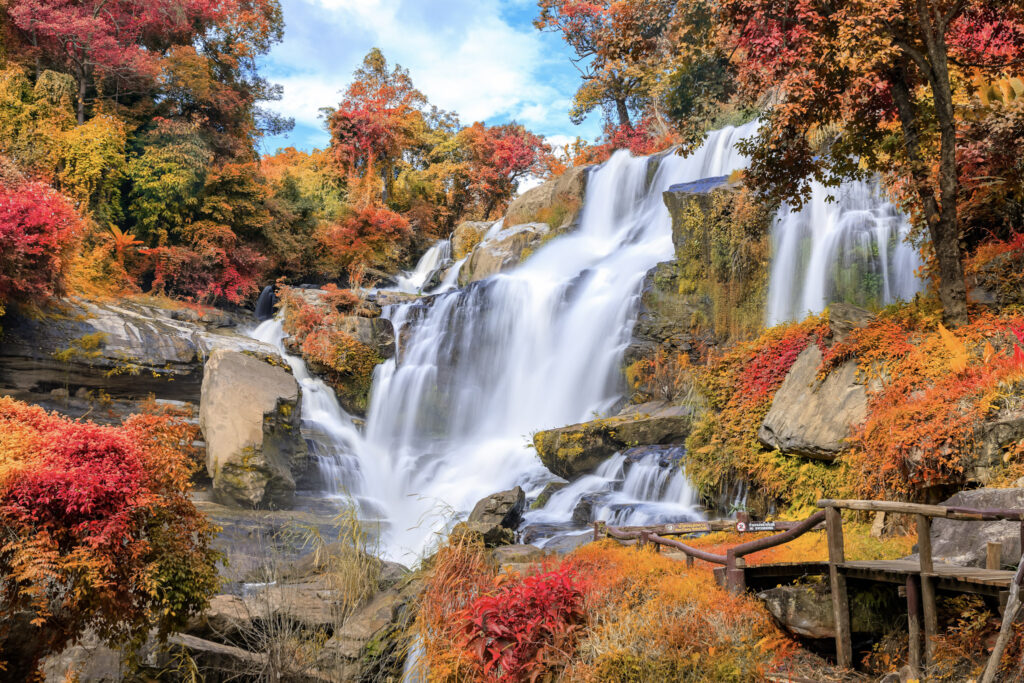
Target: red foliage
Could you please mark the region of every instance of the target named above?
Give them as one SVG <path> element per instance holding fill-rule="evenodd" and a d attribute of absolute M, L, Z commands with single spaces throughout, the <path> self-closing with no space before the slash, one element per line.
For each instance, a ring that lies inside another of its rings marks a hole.
<path fill-rule="evenodd" d="M 754 402 L 770 396 L 779 388 L 798 356 L 811 342 L 814 337 L 798 326 L 786 331 L 780 338 L 771 340 L 766 344 L 760 347 L 746 365 L 740 378 L 739 390 L 745 401 Z M 821 331 L 816 335 L 820 343 Z"/>
<path fill-rule="evenodd" d="M 204 607 L 217 585 L 215 563 L 219 555 L 209 548 L 214 530 L 188 499 L 189 479 L 197 464 L 191 444 L 198 429 L 174 415 L 156 412 L 130 417 L 121 428 L 74 421 L 5 397 L 0 399 L 0 543 L 0 601 L 13 617 L 0 623 L 0 659 L 6 660 L 8 674 L 20 680 L 29 676 L 41 656 L 59 650 L 89 627 L 115 643 L 146 634 L 153 625 L 165 633 Z M 27 638 L 17 630 L 32 629 L 33 638 Z"/>
<path fill-rule="evenodd" d="M 483 596 L 474 601 L 459 617 L 465 620 L 466 645 L 474 656 L 486 679 L 508 682 L 534 679 L 553 663 L 566 661 L 572 650 L 575 633 L 584 622 L 583 597 L 583 582 L 569 567 L 561 567 L 555 570 L 506 583 L 496 594 Z"/>
<path fill-rule="evenodd" d="M 225 226 L 220 226 L 220 230 L 210 229 L 212 235 L 220 235 L 220 240 L 208 236 L 190 246 L 164 246 L 140 251 L 149 257 L 149 265 L 153 273 L 152 289 L 193 301 L 207 304 L 222 300 L 237 304 L 253 296 L 259 289 L 258 285 L 266 258 L 250 247 L 237 244 L 233 233 Z"/>
<path fill-rule="evenodd" d="M 341 268 L 345 268 L 352 275 L 370 263 L 380 263 L 397 257 L 398 251 L 411 237 L 411 229 L 407 219 L 383 206 L 370 204 L 353 212 L 341 222 L 327 228 L 320 233 L 320 241 L 328 250 L 328 258 Z"/>
<path fill-rule="evenodd" d="M 544 173 L 550 149 L 543 139 L 517 124 L 488 127 L 478 122 L 460 132 L 459 136 L 469 155 L 470 191 L 483 210 L 484 219 L 490 217 L 495 210 L 502 210 L 515 192 L 521 179 L 531 174 L 540 175 Z"/>
<path fill-rule="evenodd" d="M 75 243 L 81 229 L 80 220 L 70 201 L 48 186 L 36 181 L 15 186 L 0 186 L 0 273 L 0 308 L 4 302 L 17 300 L 39 302 L 61 293 L 64 274 L 70 249 Z"/>

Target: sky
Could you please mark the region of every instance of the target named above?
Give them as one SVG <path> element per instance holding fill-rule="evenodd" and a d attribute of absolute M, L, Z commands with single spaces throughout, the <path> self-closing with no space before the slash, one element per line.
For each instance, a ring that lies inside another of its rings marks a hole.
<path fill-rule="evenodd" d="M 464 126 L 480 120 L 490 125 L 516 121 L 558 146 L 580 136 L 592 140 L 599 132 L 599 118 L 595 113 L 579 127 L 568 121 L 572 95 L 580 84 L 579 73 L 569 61 L 570 50 L 558 35 L 538 31 L 531 23 L 536 14 L 536 0 L 281 0 L 286 27 L 283 42 L 275 46 L 261 64 L 265 77 L 284 86 L 283 99 L 266 106 L 295 120 L 295 129 L 286 135 L 265 138 L 261 150 L 270 154 L 279 147 L 292 146 L 306 151 L 327 145 L 328 135 L 320 118 L 321 107 L 336 107 L 354 71 L 372 47 L 379 47 L 391 64 L 397 63 L 408 69 L 414 83 L 434 106 L 457 112 Z"/>

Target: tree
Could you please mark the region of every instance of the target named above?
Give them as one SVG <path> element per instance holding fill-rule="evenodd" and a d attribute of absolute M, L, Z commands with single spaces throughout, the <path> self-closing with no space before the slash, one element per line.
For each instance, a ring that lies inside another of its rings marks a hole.
<path fill-rule="evenodd" d="M 70 420 L 6 397 L 0 397 L 0 611 L 0 655 L 6 676 L 12 680 L 32 680 L 42 657 L 59 652 L 90 629 L 111 644 L 141 643 L 155 626 L 161 638 L 202 610 L 217 587 L 216 563 L 220 555 L 210 547 L 215 530 L 188 498 L 189 480 L 198 463 L 191 446 L 197 428 L 170 415 L 154 413 L 131 416 L 120 428 Z"/>
<path fill-rule="evenodd" d="M 52 63 L 70 73 L 77 82 L 77 116 L 79 125 L 85 122 L 87 99 L 98 78 L 110 79 L 114 84 L 115 97 L 138 82 L 152 79 L 158 71 L 157 63 L 160 51 L 171 44 L 190 42 L 196 26 L 213 20 L 219 12 L 219 4 L 206 0 L 190 0 L 184 3 L 170 0 L 85 0 L 70 2 L 63 0 L 12 0 L 7 7 L 8 14 L 25 39 L 37 61 Z"/>
<path fill-rule="evenodd" d="M 486 220 L 491 217 L 495 209 L 503 210 L 518 188 L 519 181 L 529 175 L 542 175 L 547 167 L 546 158 L 550 153 L 550 148 L 541 138 L 515 123 L 489 127 L 478 122 L 459 132 L 457 137 L 466 154 L 466 176 L 468 180 L 468 190 L 481 212 L 480 217 Z"/>
<path fill-rule="evenodd" d="M 9 302 L 40 304 L 63 292 L 64 278 L 70 254 L 81 232 L 81 221 L 71 202 L 52 188 L 42 183 L 21 181 L 17 178 L 9 178 L 0 173 L 0 226 L 0 301 L 0 314 Z"/>
<path fill-rule="evenodd" d="M 414 87 L 407 70 L 398 65 L 390 69 L 386 59 L 378 48 L 374 48 L 364 59 L 338 108 L 328 117 L 328 126 L 331 133 L 331 152 L 340 169 L 350 178 L 350 190 L 355 189 L 356 201 L 367 202 L 378 196 L 385 201 L 390 194 L 397 168 L 404 151 L 416 145 L 417 133 L 423 129 L 423 109 L 427 99 Z M 378 173 L 382 184 L 381 193 L 376 191 Z"/>
<path fill-rule="evenodd" d="M 540 13 L 534 23 L 539 30 L 559 32 L 577 55 L 572 61 L 583 77 L 583 84 L 575 95 L 571 118 L 577 124 L 597 107 L 605 108 L 607 120 L 611 121 L 613 112 L 617 126 L 632 126 L 631 114 L 641 113 L 651 105 L 652 78 L 663 62 L 661 53 L 665 49 L 676 0 L 539 0 Z"/>
<path fill-rule="evenodd" d="M 990 76 L 1024 59 L 1024 10 L 1012 0 L 800 0 L 721 0 L 722 38 L 728 53 L 733 54 L 738 87 L 750 103 L 774 96 L 757 135 L 743 149 L 751 158 L 748 176 L 754 188 L 774 198 L 798 201 L 807 195 L 811 178 L 833 185 L 846 178 L 894 171 L 917 222 L 927 227 L 935 255 L 938 289 L 947 325 L 956 326 L 968 321 L 958 219 L 959 171 L 956 151 L 959 102 L 967 86 L 966 69 Z M 823 149 L 813 141 L 834 136 Z"/>

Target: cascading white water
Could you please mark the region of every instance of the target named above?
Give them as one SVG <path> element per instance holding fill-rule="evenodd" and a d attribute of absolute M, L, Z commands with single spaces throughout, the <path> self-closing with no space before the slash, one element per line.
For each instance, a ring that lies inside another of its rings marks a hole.
<path fill-rule="evenodd" d="M 661 195 L 669 186 L 727 174 L 746 164 L 733 145 L 756 131 L 756 123 L 711 133 L 705 145 L 689 157 L 633 158 L 621 151 L 590 173 L 578 230 L 544 244 L 522 266 L 452 292 L 465 259 L 450 266 L 432 297 L 384 308 L 396 331 L 396 356 L 376 368 L 365 434 L 360 434 L 325 384 L 311 377 L 299 358 L 287 357 L 304 388 L 303 422 L 307 434 L 323 434 L 313 449 L 328 491 L 358 495 L 365 510 L 387 521 L 381 548 L 390 559 L 410 560 L 455 513 L 464 513 L 482 496 L 520 484 L 533 494 L 552 478 L 530 447 L 532 432 L 591 419 L 612 409 L 622 394 L 619 366 L 631 335 L 640 284 L 649 269 L 673 256 L 670 219 Z M 815 188 L 815 199 L 800 213 L 782 210 L 774 226 L 777 253 L 771 273 L 769 315 L 773 322 L 822 308 L 837 289 L 828 284 L 857 264 L 858 272 L 879 274 L 879 304 L 914 293 L 914 256 L 901 241 L 906 222 L 866 184 L 840 187 L 836 204 L 825 203 L 824 188 Z M 553 495 L 544 509 L 528 513 L 528 524 L 567 524 L 585 496 L 591 495 L 589 517 L 627 524 L 695 519 L 700 513 L 683 472 L 659 456 L 646 456 L 626 465 L 627 455 L 619 453 L 598 470 Z M 411 272 L 399 279 L 405 291 L 420 291 L 450 259 L 449 243 L 435 244 Z M 280 323 L 267 321 L 253 334 L 282 348 Z M 500 221 L 488 233 L 487 240 L 502 232 Z M 867 255 L 858 261 L 850 254 L 860 249 Z"/>
<path fill-rule="evenodd" d="M 906 239 L 911 227 L 906 217 L 881 196 L 876 183 L 850 182 L 835 189 L 813 184 L 810 200 L 798 213 L 784 206 L 773 223 L 773 254 L 766 311 L 767 325 L 773 325 L 822 311 L 830 302 L 839 301 L 861 305 L 877 306 L 912 298 L 923 286 L 915 271 L 921 263 L 917 251 Z"/>
<path fill-rule="evenodd" d="M 661 193 L 672 184 L 725 174 L 744 165 L 733 145 L 748 129 L 729 128 L 711 134 L 705 146 L 686 159 L 672 154 L 655 160 L 618 153 L 590 175 L 578 230 L 546 244 L 519 267 L 457 291 L 436 295 L 431 301 L 396 305 L 386 311 L 404 341 L 395 358 L 377 367 L 361 460 L 368 492 L 377 497 L 392 523 L 384 543 L 393 557 L 417 553 L 448 511 L 467 511 L 481 496 L 519 484 L 532 491 L 551 478 L 529 446 L 533 431 L 582 421 L 609 410 L 622 394 L 618 367 L 630 336 L 639 285 L 649 268 L 673 256 L 670 221 Z"/>
<path fill-rule="evenodd" d="M 437 241 L 423 254 L 412 271 L 405 272 L 396 277 L 394 290 L 413 293 L 419 293 L 433 274 L 451 260 L 451 241 L 446 239 Z"/>
<path fill-rule="evenodd" d="M 592 474 L 583 476 L 553 494 L 542 509 L 528 511 L 525 516 L 525 526 L 556 527 L 571 519 L 578 527 L 600 519 L 614 525 L 640 525 L 692 521 L 702 517 L 696 493 L 690 486 L 683 471 L 678 464 L 686 452 L 682 446 L 654 446 L 636 448 L 610 457 Z M 544 546 L 544 539 L 537 543 Z"/>
<path fill-rule="evenodd" d="M 377 518 L 381 511 L 367 504 L 362 496 L 365 486 L 358 455 L 362 448 L 363 438 L 350 415 L 341 408 L 331 387 L 311 374 L 302 359 L 286 352 L 283 341 L 285 335 L 279 317 L 265 321 L 249 332 L 249 336 L 276 347 L 288 363 L 302 390 L 301 416 L 302 430 L 310 450 L 310 457 L 316 470 L 315 484 L 320 494 L 332 497 L 350 497 L 360 502 L 362 519 Z"/>

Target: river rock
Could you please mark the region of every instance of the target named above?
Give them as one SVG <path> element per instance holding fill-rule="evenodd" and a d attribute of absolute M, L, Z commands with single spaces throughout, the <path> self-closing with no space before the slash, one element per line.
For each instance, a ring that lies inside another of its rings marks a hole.
<path fill-rule="evenodd" d="M 485 221 L 464 221 L 457 226 L 451 235 L 451 243 L 452 257 L 456 262 L 469 255 L 482 240 L 484 236 L 493 224 Z"/>
<path fill-rule="evenodd" d="M 843 448 L 851 427 L 864 421 L 867 411 L 867 393 L 865 385 L 858 380 L 856 362 L 851 359 L 834 370 L 823 380 L 818 380 L 817 375 L 823 356 L 817 345 L 812 343 L 800 353 L 775 396 L 758 432 L 758 439 L 769 448 L 777 448 L 785 453 L 831 462 Z"/>
<path fill-rule="evenodd" d="M 528 253 L 536 248 L 550 232 L 549 225 L 542 223 L 529 223 L 505 228 L 494 236 L 475 247 L 460 271 L 458 278 L 459 285 L 464 286 L 472 282 L 478 281 L 518 265 Z"/>
<path fill-rule="evenodd" d="M 546 484 L 531 505 L 531 509 L 540 509 L 544 507 L 550 499 L 552 495 L 568 485 L 568 483 L 563 481 L 551 481 Z"/>
<path fill-rule="evenodd" d="M 835 635 L 831 595 L 827 583 L 817 584 L 780 586 L 758 593 L 757 598 L 761 600 L 777 623 L 791 634 L 805 638 L 820 639 L 833 639 Z M 887 610 L 872 609 L 870 598 L 856 592 L 850 600 L 851 618 L 851 630 L 855 633 L 883 633 L 890 626 Z"/>
<path fill-rule="evenodd" d="M 164 308 L 124 300 L 101 303 L 72 298 L 61 302 L 41 316 L 27 317 L 6 316 L 3 323 L 4 340 L 0 347 L 0 393 L 78 417 L 88 412 L 90 420 L 111 420 L 107 410 L 97 410 L 96 396 L 102 392 L 116 419 L 135 409 L 137 402 L 152 395 L 159 400 L 199 402 L 205 360 L 215 349 L 225 349 L 267 358 L 279 357 L 276 348 L 244 336 L 232 329 L 243 320 L 216 309 L 201 313 L 187 308 Z"/>
<path fill-rule="evenodd" d="M 931 532 L 933 556 L 934 560 L 962 566 L 985 567 L 987 542 L 998 542 L 1002 544 L 1002 556 L 1001 563 L 1004 568 L 1015 566 L 1021 558 L 1020 523 L 1008 521 L 963 521 L 935 518 L 932 522 Z M 941 503 L 942 505 L 980 509 L 1024 509 L 1024 488 L 983 488 L 959 492 Z"/>
<path fill-rule="evenodd" d="M 221 502 L 246 507 L 289 507 L 295 488 L 295 477 L 305 469 L 306 447 L 300 431 L 300 388 L 289 370 L 243 353 L 218 349 L 213 352 L 206 364 L 200 407 L 200 426 L 207 442 L 207 470 L 214 483 L 214 490 Z"/>
<path fill-rule="evenodd" d="M 544 465 L 554 474 L 569 480 L 593 471 L 608 457 L 626 448 L 642 445 L 681 443 L 689 433 L 691 422 L 690 410 L 658 401 L 629 407 L 624 414 L 555 429 L 540 431 L 534 435 L 534 445 Z"/>
<path fill-rule="evenodd" d="M 505 225 L 513 225 L 532 222 L 548 222 L 555 231 L 561 233 L 572 229 L 576 226 L 584 195 L 589 167 L 572 167 L 559 176 L 525 192 L 511 202 L 506 212 Z"/>
<path fill-rule="evenodd" d="M 509 490 L 493 494 L 477 502 L 469 516 L 467 521 L 497 524 L 510 529 L 515 529 L 520 524 L 525 507 L 525 494 L 520 486 Z"/>

